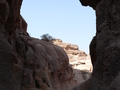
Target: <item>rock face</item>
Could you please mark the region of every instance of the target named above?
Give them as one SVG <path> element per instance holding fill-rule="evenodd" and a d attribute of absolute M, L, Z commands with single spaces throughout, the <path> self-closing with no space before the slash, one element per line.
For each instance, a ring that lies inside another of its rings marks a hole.
<path fill-rule="evenodd" d="M 48 42 L 41 40 L 33 38 L 23 35 L 19 35 L 20 39 L 25 43 L 26 48 L 24 65 L 23 71 L 24 69 L 23 78 L 23 90 L 29 89 L 29 90 L 33 89 L 34 90 L 66 90 L 66 88 L 70 90 L 73 88 L 74 84 L 73 75 L 73 71 L 70 65 L 69 66 L 69 61 L 67 55 L 62 48 L 59 47 Z M 22 65 L 21 67 L 23 67 Z"/>
<path fill-rule="evenodd" d="M 0 0 L 0 90 L 72 90 L 75 84 L 75 82 L 73 79 L 73 72 L 72 68 L 69 64 L 69 60 L 67 55 L 63 49 L 51 43 L 41 40 L 30 37 L 26 31 L 27 31 L 27 24 L 23 18 L 20 14 L 20 8 L 22 1 L 23 0 Z"/>
<path fill-rule="evenodd" d="M 88 5 L 94 9 L 95 9 L 97 5 L 101 0 L 78 0 L 80 1 L 82 5 L 87 6 L 88 6 Z"/>
<path fill-rule="evenodd" d="M 55 39 L 51 42 L 54 44 L 63 48 L 63 49 L 67 54 L 69 58 L 69 62 L 73 69 L 74 81 L 75 79 L 76 85 L 77 85 L 83 82 L 89 78 L 91 74 L 92 70 L 92 66 L 90 56 L 85 53 L 84 51 L 78 49 L 80 48 L 78 46 L 74 44 L 67 43 L 61 42 L 63 41 L 59 39 Z"/>
<path fill-rule="evenodd" d="M 97 17 L 96 21 L 97 27 L 96 25 L 97 30 L 96 35 L 96 41 L 95 39 L 96 46 L 97 47 L 93 48 L 92 47 L 91 56 L 95 58 L 91 60 L 94 62 L 94 66 L 93 71 L 91 78 L 82 84 L 75 88 L 75 90 L 120 90 L 120 55 L 119 57 L 120 49 L 120 24 L 120 0 L 99 0 L 101 1 L 97 4 L 96 5 L 96 17 Z M 93 52 L 95 53 L 96 51 L 96 54 L 93 54 Z M 93 1 L 95 0 L 91 0 Z M 95 59 L 96 57 L 96 61 Z"/>
<path fill-rule="evenodd" d="M 75 60 L 82 60 L 86 58 L 87 56 L 87 54 L 83 51 L 78 49 L 80 48 L 78 46 L 74 44 L 67 43 L 61 42 L 63 41 L 59 39 L 55 39 L 51 42 L 54 44 L 63 48 L 63 49 L 67 54 L 69 58 L 70 63 L 71 62 Z M 75 59 L 75 57 L 76 57 L 76 58 Z"/>

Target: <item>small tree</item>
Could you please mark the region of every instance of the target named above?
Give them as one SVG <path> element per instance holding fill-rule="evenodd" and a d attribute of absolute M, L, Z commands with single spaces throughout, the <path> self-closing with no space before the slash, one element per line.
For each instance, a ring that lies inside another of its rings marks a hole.
<path fill-rule="evenodd" d="M 41 36 L 41 39 L 46 41 L 49 42 L 53 40 L 54 38 L 48 34 L 45 34 Z"/>

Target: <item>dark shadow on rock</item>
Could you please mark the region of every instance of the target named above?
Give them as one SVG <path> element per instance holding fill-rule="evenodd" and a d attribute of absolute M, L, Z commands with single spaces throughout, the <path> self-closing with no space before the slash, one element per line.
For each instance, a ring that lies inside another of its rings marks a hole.
<path fill-rule="evenodd" d="M 80 86 L 86 82 L 87 81 L 88 81 L 91 75 L 91 72 L 88 70 L 87 70 L 83 69 L 85 70 L 73 69 L 73 73 L 74 77 L 73 79 L 75 80 L 76 85 L 74 90 L 78 90 L 76 88 Z"/>

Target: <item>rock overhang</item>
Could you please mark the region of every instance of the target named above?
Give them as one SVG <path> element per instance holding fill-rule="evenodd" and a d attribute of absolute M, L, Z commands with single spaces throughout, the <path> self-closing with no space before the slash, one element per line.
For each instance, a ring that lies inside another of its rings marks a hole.
<path fill-rule="evenodd" d="M 101 0 L 79 0 L 83 6 L 90 6 L 91 7 L 95 10 L 96 7 Z"/>

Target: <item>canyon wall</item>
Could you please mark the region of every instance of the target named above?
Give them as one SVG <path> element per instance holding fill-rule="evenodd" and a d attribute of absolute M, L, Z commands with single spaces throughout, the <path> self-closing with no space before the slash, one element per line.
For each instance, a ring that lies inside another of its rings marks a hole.
<path fill-rule="evenodd" d="M 91 4 L 89 0 L 80 0 L 83 5 L 89 5 L 89 6 L 93 7 L 96 12 L 96 35 L 92 41 L 90 46 L 92 61 L 94 65 L 92 74 L 90 79 L 89 79 L 85 82 L 75 88 L 75 90 L 120 90 L 120 55 L 119 57 L 120 51 L 120 0 L 97 0 L 98 2 L 93 4 L 92 2 L 96 2 L 96 0 L 91 0 Z"/>
<path fill-rule="evenodd" d="M 49 42 L 31 37 L 29 35 L 27 32 L 27 24 L 23 18 L 20 14 L 20 9 L 22 2 L 22 0 L 0 0 L 0 90 L 73 90 L 71 89 L 75 86 L 75 82 L 73 79 L 73 70 L 72 68 L 69 64 L 69 60 L 67 55 L 64 50 L 60 47 L 53 44 Z"/>
<path fill-rule="evenodd" d="M 20 14 L 20 9 L 22 2 L 22 0 L 0 0 L 0 90 L 72 90 L 75 85 L 75 81 L 73 79 L 73 72 L 72 68 L 69 64 L 69 60 L 67 55 L 64 50 L 60 47 L 48 42 L 30 37 L 28 33 L 27 32 L 27 24 L 23 18 Z M 96 12 L 96 35 L 93 39 L 90 45 L 90 53 L 93 65 L 93 70 L 92 74 L 88 80 L 77 86 L 76 86 L 74 90 L 120 90 L 120 55 L 119 57 L 120 49 L 120 40 L 119 42 L 120 36 L 120 19 L 120 1 L 118 0 L 80 0 L 82 4 L 83 5 L 87 6 L 88 5 L 92 7 Z M 68 49 L 67 53 L 71 54 L 70 50 L 71 46 L 70 45 L 65 49 Z M 76 46 L 74 46 L 75 49 L 79 48 Z M 74 54 L 78 53 L 79 52 L 74 52 Z"/>

